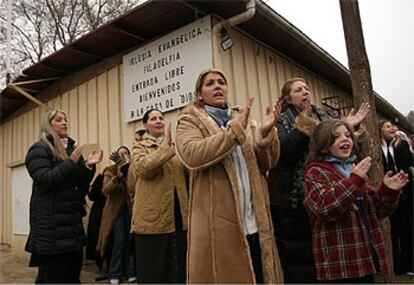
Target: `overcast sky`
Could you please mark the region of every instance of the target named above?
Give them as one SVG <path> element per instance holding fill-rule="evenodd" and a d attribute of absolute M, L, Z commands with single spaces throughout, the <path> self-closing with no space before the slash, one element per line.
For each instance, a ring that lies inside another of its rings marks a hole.
<path fill-rule="evenodd" d="M 359 7 L 366 47 L 370 65 L 374 90 L 384 98 L 403 114 L 407 115 L 410 110 L 414 110 L 414 0 L 359 0 Z M 348 62 L 341 18 L 339 0 L 267 0 L 267 4 L 303 32 L 321 47 L 348 68 Z"/>

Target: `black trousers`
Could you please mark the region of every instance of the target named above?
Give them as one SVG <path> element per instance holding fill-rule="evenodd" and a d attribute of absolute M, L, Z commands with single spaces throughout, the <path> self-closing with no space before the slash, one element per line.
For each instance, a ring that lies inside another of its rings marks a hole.
<path fill-rule="evenodd" d="M 186 282 L 186 251 L 187 247 L 186 238 L 186 231 L 180 230 L 176 232 L 168 234 L 147 234 L 149 235 L 138 234 L 134 234 L 135 242 L 136 270 L 138 283 L 172 283 L 181 284 Z"/>
<path fill-rule="evenodd" d="M 264 283 L 262 266 L 261 253 L 260 245 L 259 241 L 259 237 L 258 233 L 254 233 L 256 234 L 247 235 L 246 237 L 249 245 L 252 262 L 255 275 L 256 283 L 258 284 L 262 284 Z"/>
<path fill-rule="evenodd" d="M 35 281 L 36 284 L 47 283 L 75 283 L 80 284 L 80 274 L 82 266 L 83 259 L 83 255 L 82 251 L 74 251 L 65 253 L 52 255 L 41 255 L 40 260 L 40 264 L 38 267 L 38 275 Z"/>

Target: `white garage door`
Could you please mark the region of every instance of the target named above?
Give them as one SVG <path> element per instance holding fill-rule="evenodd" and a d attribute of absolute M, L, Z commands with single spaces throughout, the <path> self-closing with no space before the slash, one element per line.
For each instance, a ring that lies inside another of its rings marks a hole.
<path fill-rule="evenodd" d="M 23 165 L 16 167 L 12 168 L 11 172 L 12 202 L 13 229 L 13 234 L 29 234 L 29 206 L 30 198 L 32 190 L 32 180 L 27 171 L 25 165 Z"/>

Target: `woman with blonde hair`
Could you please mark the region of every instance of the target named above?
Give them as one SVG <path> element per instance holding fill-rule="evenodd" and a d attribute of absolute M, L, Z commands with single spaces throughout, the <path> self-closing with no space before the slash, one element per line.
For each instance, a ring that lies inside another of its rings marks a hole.
<path fill-rule="evenodd" d="M 176 132 L 176 144 L 179 156 L 190 171 L 190 191 L 187 283 L 283 283 L 283 276 L 274 237 L 269 207 L 268 189 L 263 174 L 277 163 L 279 153 L 279 143 L 276 130 L 273 126 L 280 112 L 276 105 L 273 111 L 268 106 L 261 124 L 257 127 L 249 116 L 254 99 L 250 98 L 244 109 L 227 105 L 227 81 L 223 71 L 216 69 L 208 69 L 201 72 L 196 83 L 196 101 L 187 106 L 178 120 Z"/>
<path fill-rule="evenodd" d="M 36 283 L 80 283 L 80 276 L 83 254 L 82 249 L 85 244 L 85 235 L 82 222 L 82 217 L 84 213 L 83 203 L 95 171 L 95 165 L 102 160 L 102 152 L 91 152 L 85 161 L 81 154 L 83 146 L 75 146 L 75 141 L 68 136 L 67 119 L 66 112 L 59 110 L 52 110 L 47 113 L 41 125 L 40 140 L 31 146 L 26 156 L 25 163 L 28 171 L 33 180 L 32 193 L 30 203 L 30 231 L 25 249 L 32 253 L 29 266 L 36 266 L 40 268 Z"/>

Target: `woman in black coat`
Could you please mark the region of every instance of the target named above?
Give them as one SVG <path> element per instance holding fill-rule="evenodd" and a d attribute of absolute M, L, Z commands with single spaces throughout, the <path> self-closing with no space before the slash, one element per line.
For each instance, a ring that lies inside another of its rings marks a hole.
<path fill-rule="evenodd" d="M 269 189 L 273 197 L 277 191 L 277 205 L 273 202 L 271 207 L 272 215 L 280 257 L 284 272 L 285 283 L 318 283 L 312 254 L 311 239 L 311 229 L 309 217 L 303 205 L 304 187 L 304 171 L 310 138 L 319 122 L 332 118 L 324 111 L 311 104 L 311 94 L 306 81 L 301 78 L 292 78 L 284 83 L 279 101 L 282 105 L 282 113 L 276 124 L 280 143 L 280 158 L 276 168 L 272 170 L 269 176 Z M 357 113 L 347 118 L 348 122 L 354 127 L 360 124 L 369 111 L 369 104 L 363 104 Z"/>
<path fill-rule="evenodd" d="M 33 180 L 32 193 L 30 203 L 30 231 L 25 250 L 32 253 L 29 266 L 39 266 L 39 272 L 36 282 L 43 283 L 80 283 L 80 275 L 82 264 L 82 248 L 85 244 L 85 236 L 82 221 L 84 199 L 95 171 L 95 165 L 102 160 L 102 152 L 92 152 L 85 161 L 81 155 L 82 147 L 75 147 L 74 142 L 67 134 L 67 119 L 65 111 L 53 110 L 47 113 L 41 127 L 40 140 L 31 146 L 27 153 L 25 162 L 28 171 Z"/>
<path fill-rule="evenodd" d="M 409 174 L 409 182 L 402 190 L 399 203 L 397 209 L 390 217 L 394 270 L 397 275 L 406 274 L 410 276 L 414 276 L 413 255 L 413 219 L 414 215 L 413 208 L 414 204 L 413 195 L 414 186 L 412 173 L 409 169 L 414 166 L 413 155 L 410 151 L 409 144 L 399 136 L 395 126 L 390 121 L 384 120 L 378 122 L 379 128 L 379 132 L 381 136 L 381 145 L 384 173 L 391 170 L 394 174 L 401 170 Z"/>

